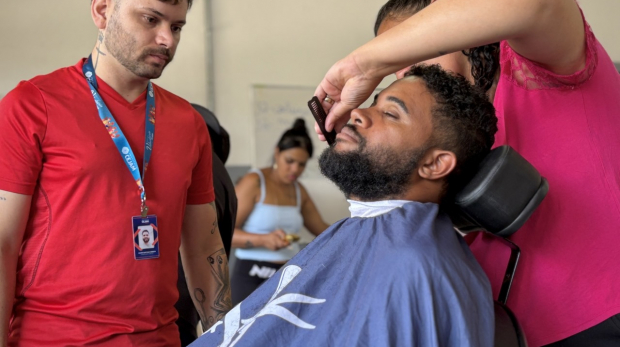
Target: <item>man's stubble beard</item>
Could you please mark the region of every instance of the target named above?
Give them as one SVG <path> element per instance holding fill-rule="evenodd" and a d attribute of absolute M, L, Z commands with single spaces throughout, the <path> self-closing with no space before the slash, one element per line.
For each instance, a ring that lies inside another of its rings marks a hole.
<path fill-rule="evenodd" d="M 106 31 L 105 42 L 108 52 L 123 66 L 137 76 L 148 79 L 156 79 L 160 77 L 168 63 L 172 62 L 173 56 L 167 48 L 152 48 L 144 49 L 136 59 L 130 55 L 138 50 L 136 39 L 122 27 L 122 23 L 117 19 L 118 14 L 113 14 L 110 20 Z M 146 58 L 151 54 L 159 54 L 167 56 L 170 59 L 160 67 L 154 66 L 146 62 Z"/>
<path fill-rule="evenodd" d="M 413 173 L 420 159 L 430 147 L 425 144 L 419 148 L 397 152 L 390 149 L 378 148 L 371 149 L 367 147 L 365 140 L 355 131 L 360 144 L 357 149 L 345 152 L 338 152 L 332 147 L 327 148 L 319 157 L 319 165 L 322 174 L 335 183 L 348 199 L 353 197 L 362 201 L 374 201 L 392 199 L 397 199 L 405 193 Z M 354 127 L 349 126 L 353 131 Z"/>

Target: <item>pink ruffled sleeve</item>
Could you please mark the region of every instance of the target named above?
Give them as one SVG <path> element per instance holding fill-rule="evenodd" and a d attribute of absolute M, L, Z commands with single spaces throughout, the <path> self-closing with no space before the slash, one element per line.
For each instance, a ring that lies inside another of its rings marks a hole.
<path fill-rule="evenodd" d="M 519 86 L 529 90 L 542 89 L 567 88 L 572 89 L 587 81 L 593 74 L 596 69 L 598 61 L 597 52 L 598 43 L 589 25 L 583 16 L 583 11 L 582 16 L 585 29 L 586 60 L 585 67 L 581 70 L 570 75 L 559 75 L 552 72 L 540 65 L 520 55 L 511 48 L 506 40 L 500 43 L 500 58 L 501 74 L 511 82 Z"/>

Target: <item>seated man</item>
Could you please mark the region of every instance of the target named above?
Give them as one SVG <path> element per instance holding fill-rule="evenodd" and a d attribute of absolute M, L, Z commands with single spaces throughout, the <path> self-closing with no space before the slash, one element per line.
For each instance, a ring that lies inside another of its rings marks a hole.
<path fill-rule="evenodd" d="M 462 238 L 455 232 L 449 219 L 440 208 L 440 203 L 450 201 L 452 195 L 470 178 L 481 159 L 489 152 L 497 129 L 494 109 L 482 92 L 474 89 L 465 79 L 448 74 L 436 66 L 414 66 L 404 79 L 397 81 L 377 95 L 371 108 L 353 110 L 350 123 L 338 134 L 336 144 L 323 152 L 319 160 L 322 173 L 339 186 L 349 200 L 351 216 L 332 225 L 245 300 L 233 309 L 192 345 L 201 346 L 493 346 L 494 314 L 490 284 Z"/>

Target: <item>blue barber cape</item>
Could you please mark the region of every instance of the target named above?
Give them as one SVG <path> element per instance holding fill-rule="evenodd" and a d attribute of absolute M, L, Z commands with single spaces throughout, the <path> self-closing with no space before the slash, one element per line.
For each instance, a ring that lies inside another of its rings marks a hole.
<path fill-rule="evenodd" d="M 477 347 L 492 346 L 494 337 L 494 315 L 491 289 L 488 280 L 463 240 L 454 230 L 447 216 L 439 212 L 437 204 L 411 202 L 380 216 L 369 218 L 346 218 L 331 226 L 284 266 L 245 300 L 234 308 L 191 346 L 302 346 L 424 346 L 473 346 Z"/>

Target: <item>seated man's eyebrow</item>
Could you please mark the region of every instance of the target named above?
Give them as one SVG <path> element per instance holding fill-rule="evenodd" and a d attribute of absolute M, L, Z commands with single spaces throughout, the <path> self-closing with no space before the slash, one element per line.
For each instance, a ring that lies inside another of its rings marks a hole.
<path fill-rule="evenodd" d="M 388 96 L 387 99 L 387 100 L 395 103 L 399 105 L 403 111 L 407 114 L 409 114 L 409 112 L 404 102 L 400 99 L 396 97 L 392 96 Z"/>

